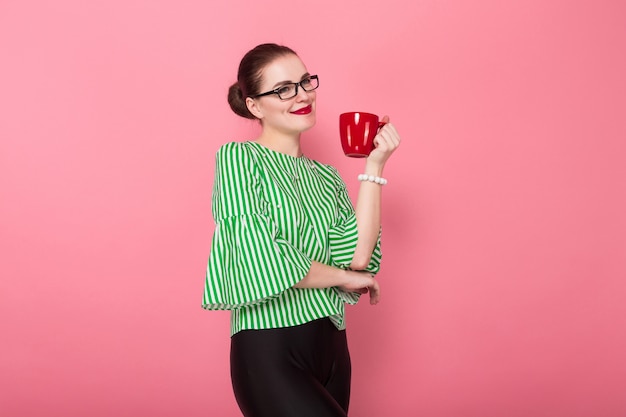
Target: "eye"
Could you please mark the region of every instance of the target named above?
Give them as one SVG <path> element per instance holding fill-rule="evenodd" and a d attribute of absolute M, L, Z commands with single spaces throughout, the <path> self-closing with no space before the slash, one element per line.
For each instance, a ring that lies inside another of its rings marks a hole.
<path fill-rule="evenodd" d="M 303 79 L 300 84 L 303 88 L 307 88 L 311 86 L 312 85 L 312 81 L 310 77 Z"/>
<path fill-rule="evenodd" d="M 285 85 L 276 89 L 276 92 L 280 95 L 288 95 L 293 91 L 294 87 L 292 84 L 288 84 L 290 85 Z"/>

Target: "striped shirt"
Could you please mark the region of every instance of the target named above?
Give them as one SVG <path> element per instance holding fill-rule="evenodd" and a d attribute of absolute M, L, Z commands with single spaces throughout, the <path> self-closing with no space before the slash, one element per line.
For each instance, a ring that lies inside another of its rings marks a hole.
<path fill-rule="evenodd" d="M 206 272 L 205 286 L 202 307 L 209 310 L 231 310 L 231 335 L 245 329 L 265 329 L 299 325 L 328 316 L 338 329 L 345 329 L 344 303 L 355 304 L 360 294 L 343 292 L 337 288 L 303 289 L 293 287 L 307 274 L 313 261 L 345 269 L 351 264 L 357 240 L 357 227 L 355 213 L 344 183 L 336 169 L 303 156 L 295 157 L 274 151 L 253 142 L 232 142 L 221 146 L 216 155 L 216 168 L 212 201 L 212 212 L 216 224 Z M 373 273 L 378 272 L 381 257 L 380 235 L 367 270 Z"/>

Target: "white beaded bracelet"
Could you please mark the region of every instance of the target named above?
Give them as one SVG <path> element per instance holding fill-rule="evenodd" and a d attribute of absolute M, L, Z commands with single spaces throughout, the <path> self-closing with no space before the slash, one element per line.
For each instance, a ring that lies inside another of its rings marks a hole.
<path fill-rule="evenodd" d="M 386 179 L 381 177 L 364 174 L 359 174 L 358 176 L 358 180 L 361 181 L 366 181 L 373 182 L 377 184 L 383 185 L 387 184 L 387 180 Z"/>

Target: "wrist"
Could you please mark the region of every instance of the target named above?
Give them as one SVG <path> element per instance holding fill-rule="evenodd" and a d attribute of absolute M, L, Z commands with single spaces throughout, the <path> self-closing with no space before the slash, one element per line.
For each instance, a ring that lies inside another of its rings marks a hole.
<path fill-rule="evenodd" d="M 368 160 L 366 163 L 364 173 L 368 175 L 377 176 L 382 176 L 384 168 L 384 164 L 379 163 Z"/>
<path fill-rule="evenodd" d="M 358 175 L 357 179 L 362 182 L 368 182 L 377 184 L 383 186 L 381 185 L 386 185 L 388 181 L 384 178 L 376 176 L 364 174 L 359 174 L 361 175 Z"/>
<path fill-rule="evenodd" d="M 347 285 L 349 282 L 350 277 L 349 274 L 349 270 L 345 269 L 340 269 L 339 275 L 338 278 L 338 282 L 337 286 L 340 287 Z"/>

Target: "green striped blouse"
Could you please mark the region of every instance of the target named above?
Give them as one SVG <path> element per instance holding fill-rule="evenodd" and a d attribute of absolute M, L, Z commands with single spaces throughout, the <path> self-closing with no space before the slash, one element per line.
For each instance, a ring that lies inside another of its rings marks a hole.
<path fill-rule="evenodd" d="M 203 308 L 210 310 L 231 310 L 231 335 L 245 329 L 261 329 L 294 326 L 328 316 L 338 329 L 345 329 L 344 303 L 355 304 L 360 294 L 343 292 L 337 288 L 301 289 L 292 287 L 308 274 L 312 260 L 345 269 L 350 265 L 357 241 L 356 217 L 344 183 L 336 169 L 303 156 L 294 157 L 268 149 L 254 142 L 233 142 L 221 146 L 216 155 L 216 169 L 212 201 L 212 212 L 216 223 L 206 274 Z M 367 269 L 373 273 L 378 272 L 381 257 L 380 236 Z"/>

